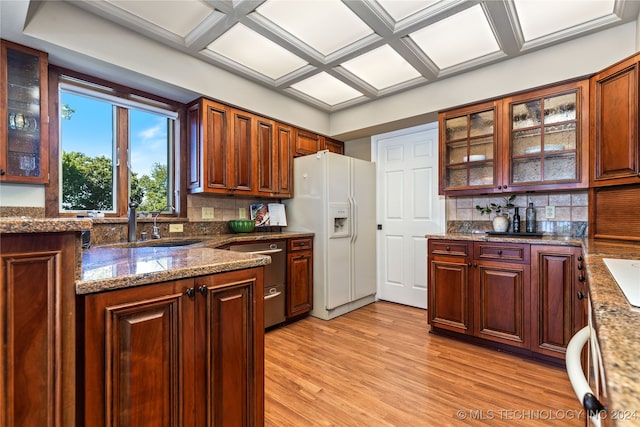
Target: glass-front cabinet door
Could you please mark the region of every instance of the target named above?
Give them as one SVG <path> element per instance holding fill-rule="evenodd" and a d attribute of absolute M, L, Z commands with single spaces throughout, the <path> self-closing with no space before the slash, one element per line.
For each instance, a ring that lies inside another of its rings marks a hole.
<path fill-rule="evenodd" d="M 541 188 L 575 188 L 586 185 L 587 178 L 588 114 L 588 82 L 579 82 L 534 92 L 508 99 L 505 103 L 509 117 L 505 122 L 505 135 L 508 135 L 509 153 L 503 180 L 512 191 L 522 186 Z"/>
<path fill-rule="evenodd" d="M 5 123 L 0 129 L 0 146 L 2 153 L 0 160 L 0 180 L 17 182 L 40 183 L 48 181 L 48 151 L 47 147 L 48 133 L 47 92 L 47 70 L 48 62 L 46 53 L 11 43 L 3 40 L 1 46 L 0 79 L 3 99 L 0 108 L 0 114 Z"/>
<path fill-rule="evenodd" d="M 490 102 L 468 108 L 463 108 L 441 113 L 439 118 L 440 136 L 441 169 L 440 194 L 454 194 L 478 188 L 492 193 L 497 187 L 497 181 L 499 166 L 497 143 L 499 137 L 500 123 L 500 103 Z"/>

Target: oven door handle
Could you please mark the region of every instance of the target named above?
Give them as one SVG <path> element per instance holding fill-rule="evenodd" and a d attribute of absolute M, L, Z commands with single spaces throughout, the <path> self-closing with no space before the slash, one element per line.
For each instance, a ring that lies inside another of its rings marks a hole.
<path fill-rule="evenodd" d="M 268 255 L 278 253 L 283 251 L 283 249 L 271 249 L 267 250 L 262 250 L 256 251 L 246 252 L 247 254 L 262 255 Z"/>
<path fill-rule="evenodd" d="M 276 297 L 281 295 L 283 293 L 279 292 L 274 292 L 276 293 L 272 293 L 267 296 L 264 297 L 264 300 L 268 300 Z"/>

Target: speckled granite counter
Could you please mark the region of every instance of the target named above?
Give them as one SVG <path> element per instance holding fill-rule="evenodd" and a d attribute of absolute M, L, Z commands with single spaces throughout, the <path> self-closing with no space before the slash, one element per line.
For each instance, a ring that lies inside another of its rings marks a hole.
<path fill-rule="evenodd" d="M 4 217 L 0 219 L 0 233 L 27 233 L 50 232 L 63 232 L 89 230 L 92 228 L 92 221 L 88 219 L 75 218 L 61 219 L 27 218 L 29 217 Z"/>
<path fill-rule="evenodd" d="M 582 246 L 585 260 L 594 325 L 601 351 L 607 384 L 608 398 L 608 409 L 623 419 L 611 420 L 613 425 L 620 426 L 640 425 L 640 311 L 631 307 L 604 263 L 602 258 L 615 258 L 640 259 L 640 243 L 593 240 L 570 237 L 562 237 L 544 236 L 540 238 L 502 237 L 488 237 L 484 234 L 443 234 L 441 235 L 426 235 L 427 238 L 543 244 Z M 623 417 L 624 413 L 636 414 L 636 417 Z"/>
<path fill-rule="evenodd" d="M 303 237 L 312 237 L 313 233 L 299 233 L 284 232 L 280 233 L 263 233 L 225 234 L 202 237 L 187 237 L 175 239 L 150 240 L 142 242 L 107 245 L 83 251 L 82 258 L 82 278 L 76 284 L 76 294 L 86 294 L 178 279 L 266 265 L 270 263 L 270 257 L 223 250 L 215 248 L 231 243 Z M 159 243 L 173 242 L 178 243 L 187 240 L 197 240 L 201 242 L 186 246 L 164 247 L 150 247 Z"/>

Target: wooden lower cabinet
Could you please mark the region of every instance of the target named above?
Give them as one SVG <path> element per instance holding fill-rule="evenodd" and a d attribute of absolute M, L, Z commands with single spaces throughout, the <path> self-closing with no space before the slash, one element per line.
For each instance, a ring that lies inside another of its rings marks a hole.
<path fill-rule="evenodd" d="M 288 320 L 310 312 L 313 307 L 313 253 L 312 238 L 302 238 L 300 239 L 289 239 L 288 244 L 287 267 L 286 308 L 286 316 Z"/>
<path fill-rule="evenodd" d="M 428 239 L 428 317 L 432 330 L 451 331 L 518 348 L 528 352 L 562 359 L 570 337 L 586 324 L 585 311 L 586 294 L 581 251 L 578 247 L 554 245 L 531 245 L 527 243 L 473 242 L 450 240 Z"/>
<path fill-rule="evenodd" d="M 264 338 L 262 295 L 262 267 L 87 295 L 79 298 L 82 330 L 84 363 L 80 383 L 84 385 L 82 415 L 85 425 L 98 426 L 262 426 L 264 414 L 263 354 Z"/>
<path fill-rule="evenodd" d="M 492 262 L 474 262 L 474 314 L 474 335 L 485 339 L 519 347 L 527 348 L 529 344 L 527 326 L 529 322 L 530 290 L 529 265 Z"/>
<path fill-rule="evenodd" d="M 469 266 L 464 258 L 435 259 L 430 262 L 430 268 L 428 317 L 432 327 L 437 327 L 461 333 L 468 334 L 472 333 L 470 312 L 471 296 L 469 289 Z"/>
<path fill-rule="evenodd" d="M 76 362 L 75 339 L 75 303 L 76 233 L 25 234 L 5 234 L 1 236 L 0 256 L 2 263 L 0 271 L 0 339 L 2 343 L 0 347 L 0 425 L 8 427 L 27 427 L 38 426 L 59 427 L 75 425 L 76 394 L 75 369 Z"/>
<path fill-rule="evenodd" d="M 580 248 L 575 247 L 540 245 L 532 245 L 531 249 L 532 291 L 532 313 L 535 318 L 531 325 L 532 346 L 535 351 L 552 356 L 564 357 L 566 347 L 571 337 L 586 324 L 586 291 L 584 283 L 584 267 L 582 263 L 582 252 Z"/>

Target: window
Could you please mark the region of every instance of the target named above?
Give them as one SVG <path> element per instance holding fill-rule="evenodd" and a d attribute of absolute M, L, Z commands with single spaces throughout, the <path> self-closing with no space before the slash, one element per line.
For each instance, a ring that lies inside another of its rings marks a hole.
<path fill-rule="evenodd" d="M 139 204 L 138 212 L 172 212 L 174 204 L 173 155 L 178 113 L 159 102 L 130 94 L 122 95 L 111 88 L 60 76 L 59 90 L 59 151 L 60 155 L 58 204 L 60 214 L 76 214 L 94 210 L 117 216 L 126 215 L 129 199 Z"/>

